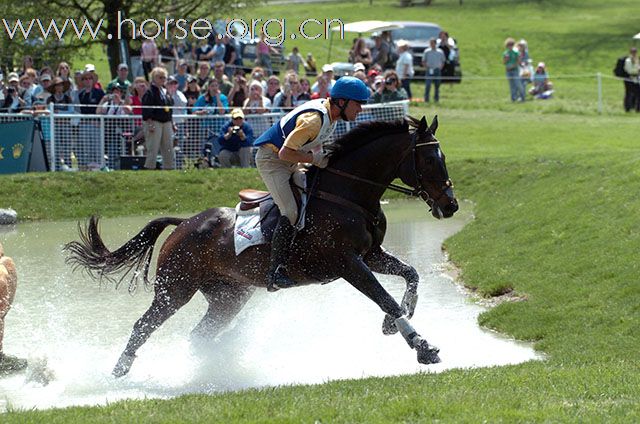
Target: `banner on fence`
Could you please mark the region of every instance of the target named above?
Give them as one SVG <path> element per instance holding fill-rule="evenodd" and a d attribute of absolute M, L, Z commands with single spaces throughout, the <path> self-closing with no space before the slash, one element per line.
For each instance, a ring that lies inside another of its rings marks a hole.
<path fill-rule="evenodd" d="M 36 131 L 36 122 L 32 119 L 20 121 L 8 122 L 0 123 L 0 174 L 5 174 L 20 173 L 30 171 L 48 171 L 48 164 L 44 147 L 38 131 Z"/>

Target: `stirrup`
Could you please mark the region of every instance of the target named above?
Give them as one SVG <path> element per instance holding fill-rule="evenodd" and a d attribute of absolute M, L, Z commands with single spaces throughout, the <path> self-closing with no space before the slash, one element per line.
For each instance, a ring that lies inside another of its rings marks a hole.
<path fill-rule="evenodd" d="M 284 289 L 293 287 L 297 286 L 297 283 L 288 277 L 286 271 L 287 271 L 286 267 L 281 265 L 276 270 L 269 278 L 267 285 L 267 290 L 270 292 L 274 292 L 280 289 Z"/>

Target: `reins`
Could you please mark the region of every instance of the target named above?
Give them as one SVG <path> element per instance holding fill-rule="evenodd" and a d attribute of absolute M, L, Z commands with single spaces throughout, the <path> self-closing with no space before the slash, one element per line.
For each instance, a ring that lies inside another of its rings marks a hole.
<path fill-rule="evenodd" d="M 413 132 L 412 137 L 413 146 L 410 151 L 406 153 L 399 162 L 402 163 L 409 152 L 413 153 L 413 165 L 416 181 L 416 187 L 410 188 L 391 183 L 389 184 L 383 184 L 351 174 L 341 170 L 329 167 L 325 168 L 327 172 L 356 181 L 398 192 L 407 195 L 422 198 L 431 208 L 437 200 L 432 198 L 424 188 L 421 181 L 422 176 L 417 168 L 417 160 L 416 151 L 418 147 L 430 145 L 439 145 L 438 140 L 434 141 L 418 143 L 416 141 L 417 133 Z M 331 193 L 315 189 L 317 190 L 310 190 L 310 195 L 338 204 L 359 212 L 363 215 L 376 227 L 379 223 L 379 218 L 368 210 L 357 204 L 340 196 Z M 447 188 L 452 186 L 450 178 L 443 182 Z M 316 174 L 316 181 L 319 174 Z"/>

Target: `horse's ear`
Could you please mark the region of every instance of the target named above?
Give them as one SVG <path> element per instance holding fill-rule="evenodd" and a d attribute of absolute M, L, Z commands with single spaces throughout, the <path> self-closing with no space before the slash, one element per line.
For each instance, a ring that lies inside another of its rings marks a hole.
<path fill-rule="evenodd" d="M 426 118 L 427 117 L 423 116 L 418 125 L 418 127 L 417 131 L 421 134 L 426 132 L 428 126 L 427 123 Z"/>
<path fill-rule="evenodd" d="M 435 135 L 438 127 L 438 119 L 436 114 L 429 128 L 429 131 L 434 135 Z"/>
<path fill-rule="evenodd" d="M 419 124 L 419 121 L 415 118 L 411 116 L 407 115 L 405 118 L 405 120 L 410 126 L 414 128 L 418 128 Z"/>

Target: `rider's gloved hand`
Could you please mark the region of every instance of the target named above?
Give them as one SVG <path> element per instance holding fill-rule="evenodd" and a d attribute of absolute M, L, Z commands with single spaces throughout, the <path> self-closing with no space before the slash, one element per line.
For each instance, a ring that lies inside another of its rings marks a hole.
<path fill-rule="evenodd" d="M 326 168 L 328 164 L 329 158 L 328 154 L 326 152 L 322 151 L 317 151 L 319 152 L 313 152 L 312 154 L 313 158 L 312 160 L 312 164 L 320 168 Z"/>

